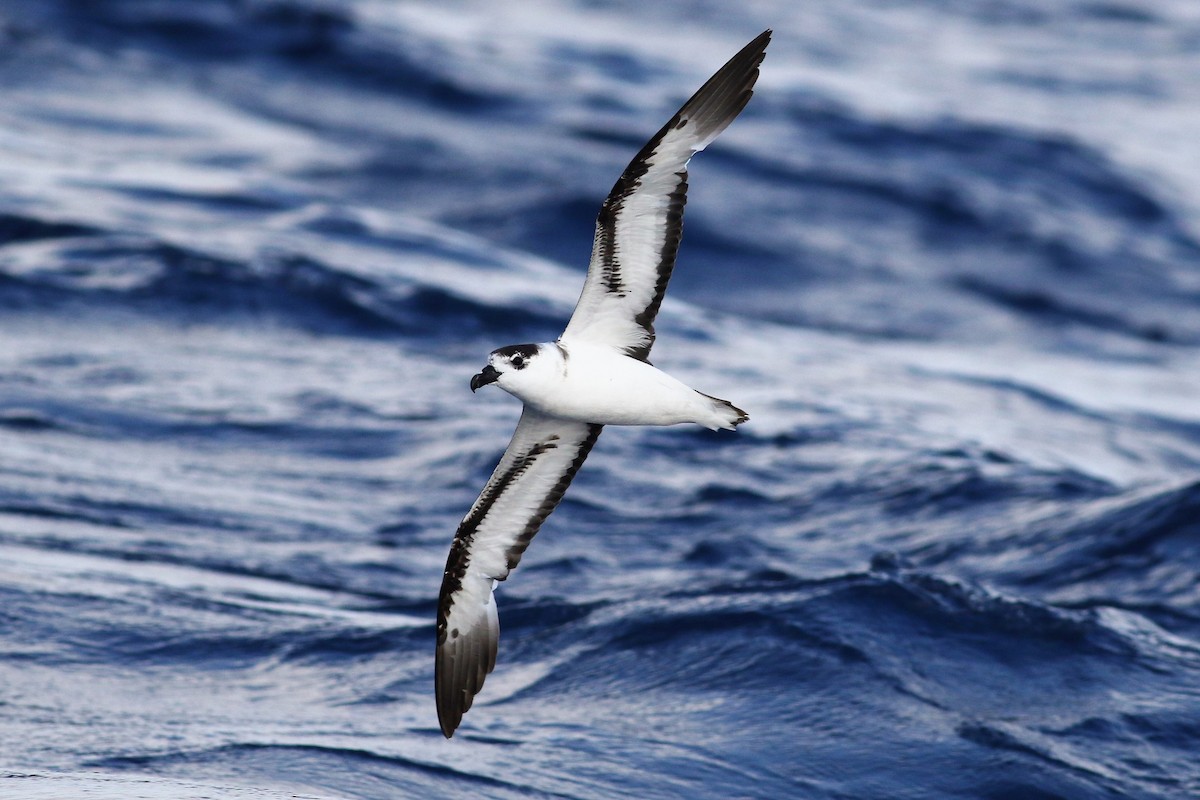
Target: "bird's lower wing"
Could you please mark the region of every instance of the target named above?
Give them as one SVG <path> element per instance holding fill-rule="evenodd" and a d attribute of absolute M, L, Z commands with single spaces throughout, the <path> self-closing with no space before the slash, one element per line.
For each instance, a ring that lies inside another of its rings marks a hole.
<path fill-rule="evenodd" d="M 602 425 L 573 422 L 550 417 L 526 407 L 505 453 L 477 500 L 460 524 L 449 554 L 439 599 L 435 669 L 435 691 L 439 721 L 444 735 L 451 736 L 495 665 L 499 629 L 493 589 L 496 580 L 504 580 L 515 567 L 544 520 L 554 510 L 600 433 Z"/>

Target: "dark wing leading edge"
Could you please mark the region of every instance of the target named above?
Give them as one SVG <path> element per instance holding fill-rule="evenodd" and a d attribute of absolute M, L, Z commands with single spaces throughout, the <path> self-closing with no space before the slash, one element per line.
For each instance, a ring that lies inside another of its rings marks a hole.
<path fill-rule="evenodd" d="M 705 83 L 633 159 L 614 186 L 598 215 L 592 255 L 584 288 L 571 319 L 561 338 L 608 345 L 634 358 L 645 360 L 654 341 L 653 324 L 673 269 L 682 231 L 682 215 L 686 200 L 688 160 L 717 137 L 743 109 L 749 100 L 772 32 L 768 29 L 747 45 Z"/>
<path fill-rule="evenodd" d="M 506 451 L 477 500 L 459 526 L 449 554 L 439 598 L 435 668 L 435 695 L 440 726 L 446 738 L 450 738 L 495 664 L 499 632 L 498 617 L 493 592 L 494 582 L 506 579 L 547 516 L 553 511 L 601 432 L 602 425 L 566 421 L 546 416 L 526 407 Z"/>

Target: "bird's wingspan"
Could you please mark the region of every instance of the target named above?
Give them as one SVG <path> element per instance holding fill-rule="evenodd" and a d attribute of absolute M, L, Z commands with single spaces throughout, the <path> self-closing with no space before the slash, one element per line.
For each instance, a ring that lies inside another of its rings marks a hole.
<path fill-rule="evenodd" d="M 444 735 L 450 738 L 495 664 L 499 630 L 493 587 L 496 580 L 503 580 L 516 567 L 526 547 L 548 515 L 553 511 L 602 430 L 602 425 L 573 422 L 547 416 L 526 407 L 506 451 L 477 500 L 459 526 L 449 554 L 439 598 L 435 668 L 435 694 L 440 725 Z"/>
<path fill-rule="evenodd" d="M 682 231 L 682 215 L 686 200 L 688 160 L 717 137 L 743 109 L 751 97 L 772 31 L 767 30 L 748 44 L 705 83 L 632 160 L 614 186 L 598 216 L 591 259 L 584 289 L 562 339 L 568 342 L 574 339 L 608 345 L 630 356 L 645 360 L 654 341 L 653 323 L 670 279 Z"/>

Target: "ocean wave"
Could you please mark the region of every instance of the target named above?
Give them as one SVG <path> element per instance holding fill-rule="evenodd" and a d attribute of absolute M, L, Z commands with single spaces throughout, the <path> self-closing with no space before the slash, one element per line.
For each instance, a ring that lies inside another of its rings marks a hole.
<path fill-rule="evenodd" d="M 99 800 L 327 800 L 336 795 L 298 794 L 291 788 L 276 789 L 246 786 L 234 780 L 225 785 L 217 782 L 142 775 L 122 775 L 98 770 L 63 772 L 0 772 L 0 781 L 27 800 L 56 800 L 65 796 L 85 796 Z"/>
<path fill-rule="evenodd" d="M 1197 549 L 1200 538 L 1200 484 L 1191 481 L 1181 486 L 1092 501 L 1073 514 L 1035 528 L 1034 543 L 1019 561 L 1020 584 L 1030 586 L 1061 603 L 1085 607 L 1106 604 L 1139 610 L 1174 630 L 1194 631 L 1200 623 L 1200 577 L 1197 573 Z"/>
<path fill-rule="evenodd" d="M 312 257 L 296 253 L 267 253 L 253 261 L 241 261 L 171 243 L 117 234 L 101 235 L 87 227 L 65 223 L 43 223 L 29 218 L 24 222 L 24 240 L 66 239 L 59 246 L 38 248 L 36 270 L 0 273 L 0 302 L 12 309 L 34 309 L 66 303 L 87 303 L 81 308 L 123 307 L 155 313 L 204 315 L 205 320 L 240 316 L 246 319 L 270 319 L 312 329 L 395 335 L 455 330 L 466 336 L 522 330 L 550 329 L 563 323 L 536 307 L 488 304 L 436 286 L 394 284 L 386 286 L 361 275 L 339 270 Z"/>

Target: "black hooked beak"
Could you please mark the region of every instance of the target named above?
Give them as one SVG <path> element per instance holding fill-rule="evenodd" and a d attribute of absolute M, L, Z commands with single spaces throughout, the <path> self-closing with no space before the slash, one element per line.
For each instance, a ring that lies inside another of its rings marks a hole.
<path fill-rule="evenodd" d="M 479 388 L 488 384 L 496 382 L 500 376 L 500 372 L 490 365 L 486 365 L 482 372 L 473 376 L 470 382 L 470 387 L 473 393 Z"/>

